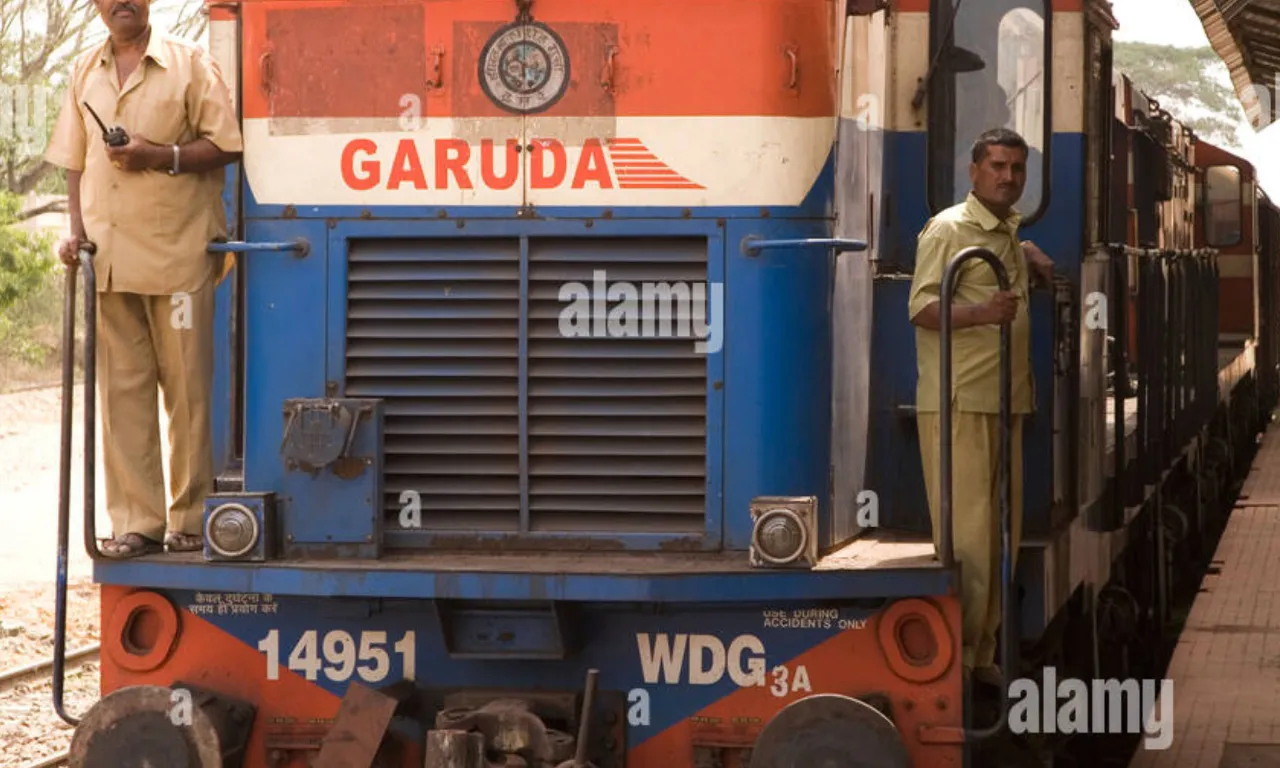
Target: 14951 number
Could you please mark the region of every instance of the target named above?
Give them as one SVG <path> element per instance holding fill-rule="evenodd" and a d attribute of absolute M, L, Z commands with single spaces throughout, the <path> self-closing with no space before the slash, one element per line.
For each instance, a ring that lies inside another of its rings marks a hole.
<path fill-rule="evenodd" d="M 322 642 L 316 629 L 304 632 L 289 654 L 287 665 L 290 670 L 303 674 L 309 682 L 316 680 L 322 671 L 328 679 L 337 682 L 349 680 L 354 673 L 367 683 L 376 683 L 385 680 L 390 670 L 390 656 L 386 647 L 388 634 L 384 631 L 359 632 L 359 642 L 349 632 L 338 630 L 325 632 Z M 403 668 L 403 679 L 414 680 L 416 670 L 415 647 L 415 632 L 411 630 L 404 633 L 390 651 L 400 654 Z M 268 680 L 279 680 L 279 630 L 273 629 L 258 644 L 257 648 L 266 654 Z"/>

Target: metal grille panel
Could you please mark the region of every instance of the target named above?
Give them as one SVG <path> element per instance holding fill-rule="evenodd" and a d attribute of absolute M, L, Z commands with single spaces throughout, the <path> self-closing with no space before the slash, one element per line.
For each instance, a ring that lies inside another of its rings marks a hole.
<path fill-rule="evenodd" d="M 421 505 L 423 526 L 428 529 L 518 531 L 520 500 L 518 362 L 520 254 L 518 241 L 461 239 L 445 241 L 353 241 L 349 252 L 346 391 L 349 396 L 385 399 L 385 502 L 388 515 L 398 519 L 403 491 L 417 492 Z"/>
<path fill-rule="evenodd" d="M 566 337 L 561 327 L 563 285 L 574 282 L 594 290 L 597 269 L 609 285 L 670 283 L 678 300 L 688 295 L 679 288 L 706 282 L 706 239 L 530 238 L 527 245 L 527 318 L 521 319 L 521 245 L 519 240 L 433 240 L 352 242 L 348 274 L 347 395 L 386 399 L 386 510 L 398 518 L 403 490 L 419 493 L 424 529 L 438 532 L 616 534 L 622 533 L 699 534 L 705 530 L 707 359 L 674 316 L 664 337 Z M 619 302 L 607 295 L 605 313 Z"/>
<path fill-rule="evenodd" d="M 560 300 L 560 286 L 572 280 L 597 290 L 594 271 L 602 269 L 604 286 L 625 282 L 641 293 L 645 284 L 706 284 L 706 240 L 674 239 L 561 239 L 530 242 L 529 407 L 531 529 L 591 532 L 698 532 L 705 528 L 706 356 L 696 352 L 693 338 L 563 337 L 559 321 L 566 304 Z M 620 294 L 611 301 L 606 288 L 606 309 L 621 302 Z M 667 331 L 677 333 L 681 330 L 673 319 Z"/>

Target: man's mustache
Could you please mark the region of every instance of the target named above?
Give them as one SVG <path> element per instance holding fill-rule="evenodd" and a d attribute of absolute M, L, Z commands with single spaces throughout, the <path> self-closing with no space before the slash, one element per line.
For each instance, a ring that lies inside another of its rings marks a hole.
<path fill-rule="evenodd" d="M 120 10 L 128 10 L 136 15 L 138 12 L 137 6 L 130 2 L 120 2 L 113 5 L 111 11 L 113 14 Z"/>

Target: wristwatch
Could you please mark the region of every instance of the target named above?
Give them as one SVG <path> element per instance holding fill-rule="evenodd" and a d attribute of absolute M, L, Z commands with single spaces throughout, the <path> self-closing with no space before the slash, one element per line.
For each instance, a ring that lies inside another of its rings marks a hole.
<path fill-rule="evenodd" d="M 180 148 L 178 144 L 172 144 L 173 156 L 173 161 L 172 166 L 168 171 L 168 173 L 171 177 L 177 175 L 179 171 Z"/>

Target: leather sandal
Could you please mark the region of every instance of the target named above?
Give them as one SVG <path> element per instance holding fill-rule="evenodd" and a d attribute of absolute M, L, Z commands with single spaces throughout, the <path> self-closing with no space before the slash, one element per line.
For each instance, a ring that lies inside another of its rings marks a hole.
<path fill-rule="evenodd" d="M 102 540 L 100 548 L 104 556 L 115 559 L 125 559 L 162 552 L 163 548 L 162 543 L 135 533 L 127 533 L 111 539 Z"/>
<path fill-rule="evenodd" d="M 203 537 L 199 534 L 189 534 L 177 532 L 171 532 L 165 538 L 164 544 L 169 552 L 185 552 L 198 551 L 203 549 Z"/>

